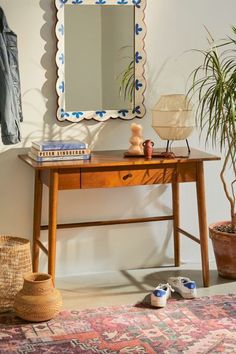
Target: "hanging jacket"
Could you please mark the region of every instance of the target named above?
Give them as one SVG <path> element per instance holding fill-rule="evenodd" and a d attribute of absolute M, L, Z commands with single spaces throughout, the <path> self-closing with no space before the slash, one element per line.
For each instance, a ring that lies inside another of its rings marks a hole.
<path fill-rule="evenodd" d="M 0 6 L 0 121 L 2 142 L 6 145 L 19 143 L 21 139 L 20 132 L 20 123 L 23 119 L 21 102 L 20 81 L 18 63 L 17 36 L 8 26 L 5 14 Z"/>

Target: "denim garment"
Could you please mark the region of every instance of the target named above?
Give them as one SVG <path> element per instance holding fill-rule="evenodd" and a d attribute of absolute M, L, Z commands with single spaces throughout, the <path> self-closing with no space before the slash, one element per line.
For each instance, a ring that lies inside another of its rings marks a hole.
<path fill-rule="evenodd" d="M 21 102 L 20 81 L 18 63 L 17 35 L 9 28 L 3 11 L 0 6 L 0 118 L 2 142 L 6 145 L 19 143 L 21 139 L 19 123 L 23 120 Z"/>

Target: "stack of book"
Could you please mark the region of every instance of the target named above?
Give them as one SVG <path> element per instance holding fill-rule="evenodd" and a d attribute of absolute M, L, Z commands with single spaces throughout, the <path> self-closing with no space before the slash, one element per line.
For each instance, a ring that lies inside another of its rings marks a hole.
<path fill-rule="evenodd" d="M 38 162 L 60 161 L 77 160 L 89 160 L 91 157 L 91 151 L 88 147 L 88 144 L 77 140 L 56 140 L 52 141 L 33 141 L 30 151 L 28 153 L 29 157 Z"/>

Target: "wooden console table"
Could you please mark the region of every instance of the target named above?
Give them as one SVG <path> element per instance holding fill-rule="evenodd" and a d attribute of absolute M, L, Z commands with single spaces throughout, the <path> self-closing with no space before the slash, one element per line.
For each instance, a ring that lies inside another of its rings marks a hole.
<path fill-rule="evenodd" d="M 37 163 L 25 154 L 18 157 L 35 170 L 34 203 L 33 238 L 33 246 L 32 255 L 34 272 L 38 272 L 39 254 L 40 248 L 48 257 L 48 273 L 55 279 L 56 239 L 56 229 L 131 223 L 154 221 L 173 220 L 174 252 L 174 266 L 180 266 L 180 234 L 186 236 L 200 245 L 202 266 L 203 283 L 205 287 L 209 286 L 208 234 L 206 215 L 203 161 L 219 160 L 219 157 L 211 155 L 207 153 L 192 149 L 189 156 L 185 148 L 177 148 L 172 150 L 177 157 L 167 159 L 155 157 L 150 160 L 140 157 L 124 157 L 124 151 L 120 150 L 114 151 L 100 151 L 92 153 L 92 158 L 88 161 L 66 161 Z M 118 220 L 94 221 L 63 224 L 57 224 L 58 191 L 62 190 L 79 189 L 123 187 L 159 184 L 168 184 L 172 184 L 172 199 L 173 211 L 172 215 Z M 180 228 L 179 223 L 179 183 L 196 182 L 199 226 L 199 239 Z M 41 217 L 43 184 L 49 187 L 49 214 L 48 225 L 41 225 Z M 40 230 L 48 230 L 48 250 L 40 240 Z"/>

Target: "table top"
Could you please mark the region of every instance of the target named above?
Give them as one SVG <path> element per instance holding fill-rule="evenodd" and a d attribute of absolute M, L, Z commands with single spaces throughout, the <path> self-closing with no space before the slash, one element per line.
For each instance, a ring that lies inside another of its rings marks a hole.
<path fill-rule="evenodd" d="M 37 162 L 32 159 L 26 154 L 22 155 L 18 155 L 19 158 L 29 165 L 35 169 L 47 169 L 80 168 L 106 167 L 113 166 L 124 166 L 145 165 L 149 166 L 162 164 L 184 163 L 198 161 L 205 161 L 220 160 L 220 157 L 195 149 L 192 149 L 189 155 L 186 147 L 181 147 L 177 148 L 173 148 L 171 151 L 175 154 L 175 157 L 165 158 L 167 157 L 160 157 L 160 154 L 166 150 L 162 149 L 155 149 L 153 154 L 158 156 L 151 159 L 147 159 L 142 156 L 134 156 L 124 157 L 126 150 L 113 150 L 95 151 L 91 153 L 91 160 L 77 160 L 41 162 Z"/>

